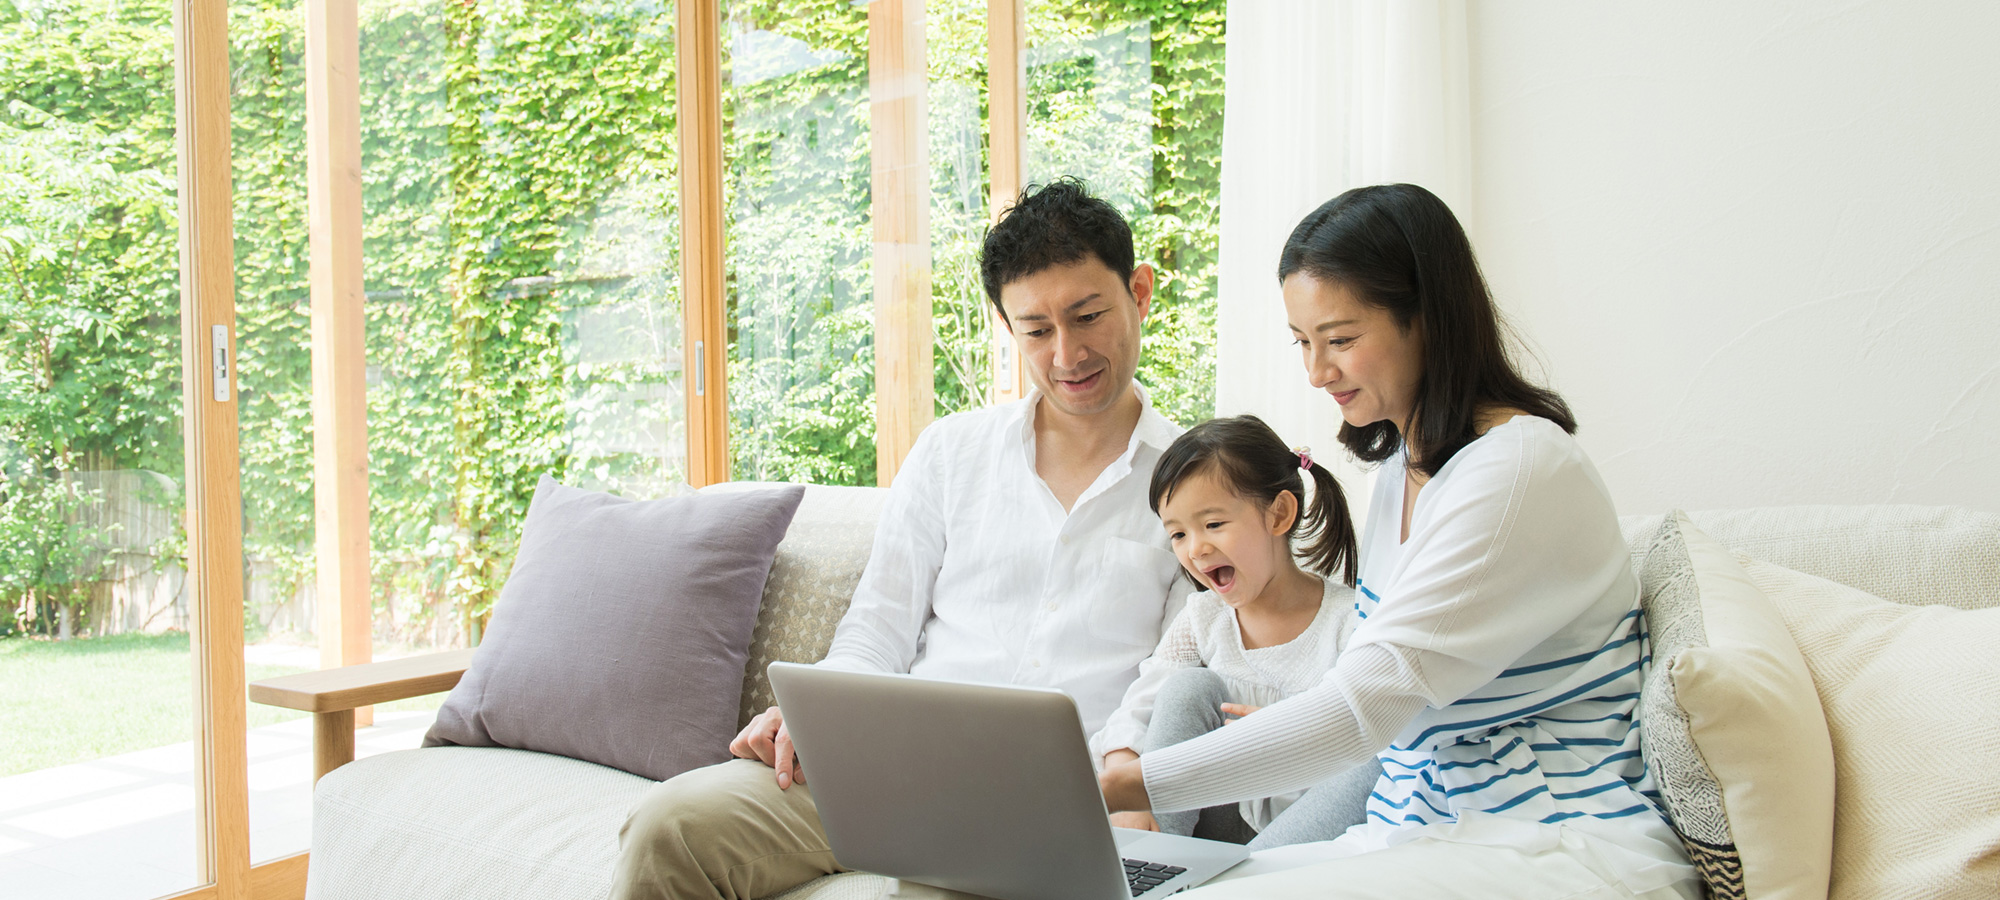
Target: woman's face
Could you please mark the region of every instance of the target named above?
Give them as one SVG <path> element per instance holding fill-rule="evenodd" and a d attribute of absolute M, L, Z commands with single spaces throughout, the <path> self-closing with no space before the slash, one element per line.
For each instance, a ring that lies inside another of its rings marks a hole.
<path fill-rule="evenodd" d="M 1389 312 L 1363 302 L 1355 293 L 1342 284 L 1299 272 L 1285 279 L 1281 287 L 1293 340 L 1300 345 L 1310 384 L 1334 396 L 1347 423 L 1359 427 L 1387 420 L 1404 430 L 1414 406 L 1422 374 L 1422 348 L 1417 328 L 1401 329 Z"/>

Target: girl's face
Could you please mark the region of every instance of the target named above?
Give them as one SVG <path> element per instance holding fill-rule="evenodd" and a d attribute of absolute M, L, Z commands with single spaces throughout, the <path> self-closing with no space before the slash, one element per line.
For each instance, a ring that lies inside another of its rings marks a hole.
<path fill-rule="evenodd" d="M 1422 348 L 1417 328 L 1402 329 L 1389 312 L 1365 303 L 1346 286 L 1299 271 L 1283 281 L 1282 290 L 1292 337 L 1301 346 L 1310 384 L 1329 393 L 1339 403 L 1344 420 L 1357 428 L 1386 420 L 1403 430 L 1414 408 L 1422 373 Z"/>
<path fill-rule="evenodd" d="M 1160 506 L 1160 515 L 1180 564 L 1233 609 L 1255 603 L 1291 562 L 1288 533 L 1298 509 L 1291 493 L 1282 493 L 1269 508 L 1237 494 L 1210 471 L 1202 471 L 1178 484 Z"/>

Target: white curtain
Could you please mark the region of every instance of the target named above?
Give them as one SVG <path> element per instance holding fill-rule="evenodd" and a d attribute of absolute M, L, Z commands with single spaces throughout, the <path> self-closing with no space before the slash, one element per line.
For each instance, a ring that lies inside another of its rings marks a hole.
<path fill-rule="evenodd" d="M 1464 0 L 1234 0 L 1228 5 L 1219 277 L 1217 414 L 1259 414 L 1290 443 L 1308 445 L 1341 481 L 1356 515 L 1365 516 L 1370 482 L 1366 471 L 1349 460 L 1337 439 L 1341 419 L 1333 399 L 1307 384 L 1298 348 L 1291 346 L 1275 272 L 1279 253 L 1292 228 L 1310 211 L 1350 187 L 1392 182 L 1419 183 L 1443 198 L 1463 222 L 1470 223 L 1470 109 Z"/>

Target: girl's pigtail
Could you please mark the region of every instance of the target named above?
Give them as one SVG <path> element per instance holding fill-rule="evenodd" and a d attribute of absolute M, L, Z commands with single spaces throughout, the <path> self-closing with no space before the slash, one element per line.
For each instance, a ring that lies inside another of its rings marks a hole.
<path fill-rule="evenodd" d="M 1358 576 L 1357 541 L 1355 530 L 1345 498 L 1331 472 L 1314 461 L 1309 468 L 1314 484 L 1311 503 L 1303 517 L 1307 532 L 1317 536 L 1305 547 L 1305 558 L 1309 568 L 1326 577 L 1332 577 L 1338 569 L 1345 587 L 1354 587 Z"/>

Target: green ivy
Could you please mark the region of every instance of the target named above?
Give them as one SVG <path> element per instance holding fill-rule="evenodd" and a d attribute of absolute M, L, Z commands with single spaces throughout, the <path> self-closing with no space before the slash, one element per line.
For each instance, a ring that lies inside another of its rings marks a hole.
<path fill-rule="evenodd" d="M 378 629 L 447 639 L 486 614 L 512 561 L 520 523 L 541 476 L 642 495 L 676 479 L 682 431 L 674 7 L 665 1 L 363 0 L 360 9 L 371 525 Z M 90 627 L 85 600 L 119 538 L 87 473 L 111 468 L 182 477 L 172 41 L 168 0 L 0 0 L 0 603 L 0 633 Z M 872 485 L 876 472 L 866 9 L 847 0 L 746 0 L 724 4 L 726 289 L 732 471 L 739 477 Z M 301 11 L 295 0 L 236 0 L 230 14 L 242 483 L 253 630 L 312 582 L 313 569 L 311 358 Z M 1133 154 L 1118 161 L 1141 254 L 1162 272 L 1140 376 L 1167 415 L 1192 422 L 1211 411 L 1223 1 L 1091 0 L 1034 12 L 1030 41 L 1136 40 L 1148 55 Z M 929 2 L 932 287 L 937 414 L 982 406 L 990 391 L 992 325 L 975 263 L 986 225 L 984 2 Z M 1029 74 L 1044 95 L 1029 123 L 1052 142 L 1087 143 L 1100 72 L 1076 63 Z M 150 550 L 169 563 L 184 553 L 178 532 Z M 653 412 L 654 429 L 628 434 L 633 409 Z"/>

